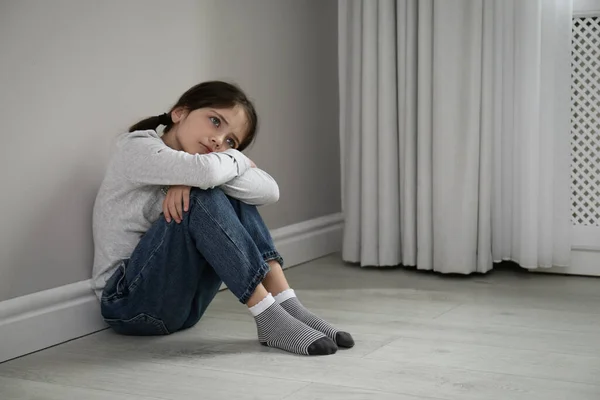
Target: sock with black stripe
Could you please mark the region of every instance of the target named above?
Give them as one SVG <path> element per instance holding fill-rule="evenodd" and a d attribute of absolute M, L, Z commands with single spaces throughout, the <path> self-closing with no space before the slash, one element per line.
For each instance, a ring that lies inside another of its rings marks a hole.
<path fill-rule="evenodd" d="M 288 314 L 274 299 L 272 295 L 268 294 L 264 299 L 249 309 L 255 319 L 260 344 L 267 346 L 277 348 L 290 352 L 303 355 L 325 355 L 334 354 L 337 350 L 336 344 L 328 337 L 321 332 L 310 327 Z"/>
<path fill-rule="evenodd" d="M 301 304 L 293 289 L 287 289 L 274 297 L 276 302 L 280 304 L 290 315 L 312 328 L 324 333 L 336 343 L 340 347 L 350 348 L 354 346 L 354 341 L 352 337 L 349 333 L 337 330 L 336 328 L 321 318 L 312 313 Z"/>

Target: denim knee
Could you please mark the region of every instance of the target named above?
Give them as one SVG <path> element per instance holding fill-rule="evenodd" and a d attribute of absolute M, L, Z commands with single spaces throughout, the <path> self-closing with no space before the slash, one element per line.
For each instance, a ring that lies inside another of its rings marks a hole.
<path fill-rule="evenodd" d="M 214 201 L 215 200 L 227 200 L 227 197 L 223 191 L 219 188 L 206 189 L 202 189 L 194 187 L 190 192 L 190 205 L 192 202 L 192 200 L 203 201 L 210 200 Z"/>
<path fill-rule="evenodd" d="M 222 210 L 222 206 L 230 204 L 229 199 L 225 193 L 219 188 L 206 189 L 193 188 L 190 192 L 189 205 L 190 211 L 194 209 L 194 207 L 199 206 L 207 210 L 213 210 L 217 208 Z"/>

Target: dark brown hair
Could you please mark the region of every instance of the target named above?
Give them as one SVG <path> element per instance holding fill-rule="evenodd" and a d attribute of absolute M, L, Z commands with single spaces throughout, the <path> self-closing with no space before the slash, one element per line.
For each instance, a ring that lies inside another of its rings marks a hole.
<path fill-rule="evenodd" d="M 247 134 L 246 138 L 239 145 L 238 150 L 242 151 L 252 143 L 256 136 L 258 128 L 258 117 L 254 106 L 241 89 L 233 84 L 221 81 L 208 81 L 196 85 L 187 90 L 178 100 L 176 104 L 172 107 L 170 112 L 177 108 L 181 107 L 190 112 L 197 109 L 209 107 L 218 108 L 230 108 L 240 105 L 244 110 L 248 121 Z M 129 132 L 140 130 L 155 130 L 164 122 L 164 118 L 159 115 L 141 120 L 129 128 Z M 172 121 L 166 123 L 164 132 L 167 132 L 173 125 Z M 167 121 L 171 121 L 169 116 Z"/>

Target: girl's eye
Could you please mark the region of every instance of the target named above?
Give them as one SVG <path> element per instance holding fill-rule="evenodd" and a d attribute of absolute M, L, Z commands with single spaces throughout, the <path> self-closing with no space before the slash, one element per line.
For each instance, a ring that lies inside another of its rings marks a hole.
<path fill-rule="evenodd" d="M 221 123 L 220 119 L 216 117 L 211 117 L 213 116 L 209 117 L 211 121 L 217 128 L 220 127 Z"/>
<path fill-rule="evenodd" d="M 228 139 L 227 140 L 228 145 L 232 148 L 236 148 L 236 144 L 235 140 L 234 140 L 230 138 Z"/>

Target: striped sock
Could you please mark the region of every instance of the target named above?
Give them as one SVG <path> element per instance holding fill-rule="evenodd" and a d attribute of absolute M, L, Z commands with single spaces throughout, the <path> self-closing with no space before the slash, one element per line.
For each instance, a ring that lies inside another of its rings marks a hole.
<path fill-rule="evenodd" d="M 277 348 L 290 352 L 303 355 L 323 355 L 334 354 L 337 350 L 336 344 L 329 338 L 322 333 L 313 329 L 291 316 L 276 302 L 270 293 L 263 300 L 249 309 L 255 320 L 257 327 L 259 342 L 266 346 Z"/>
<path fill-rule="evenodd" d="M 275 301 L 280 304 L 290 315 L 314 329 L 324 333 L 341 347 L 350 348 L 354 346 L 354 341 L 352 337 L 349 333 L 340 331 L 327 322 L 306 309 L 297 298 L 293 289 L 288 289 L 275 296 Z"/>

